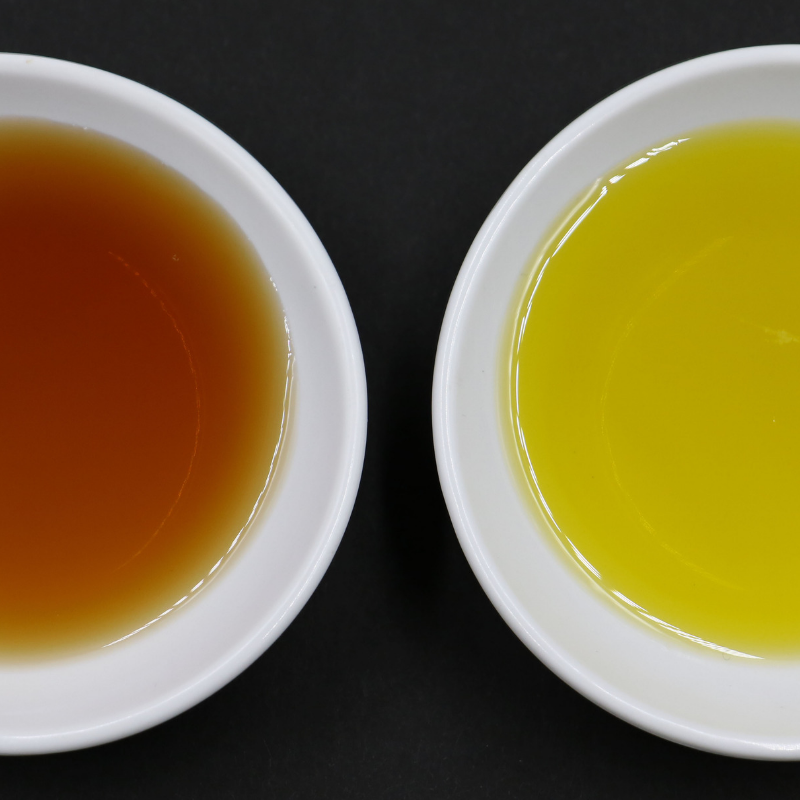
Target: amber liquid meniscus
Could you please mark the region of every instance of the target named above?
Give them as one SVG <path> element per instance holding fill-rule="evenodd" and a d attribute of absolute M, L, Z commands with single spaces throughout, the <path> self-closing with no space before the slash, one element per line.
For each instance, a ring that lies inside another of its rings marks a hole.
<path fill-rule="evenodd" d="M 514 331 L 503 382 L 508 402 L 509 435 L 530 495 L 563 549 L 608 598 L 649 625 L 728 657 L 778 657 L 800 653 L 800 125 L 786 122 L 764 121 L 697 130 L 640 152 L 600 180 L 564 217 L 537 255 L 514 312 Z"/>
<path fill-rule="evenodd" d="M 283 314 L 274 288 L 250 243 L 223 210 L 186 179 L 144 153 L 111 138 L 77 128 L 29 120 L 0 122 L 0 653 L 0 659 L 39 658 L 100 647 L 124 640 L 180 610 L 218 574 L 244 537 L 274 475 L 285 428 L 291 358 Z"/>

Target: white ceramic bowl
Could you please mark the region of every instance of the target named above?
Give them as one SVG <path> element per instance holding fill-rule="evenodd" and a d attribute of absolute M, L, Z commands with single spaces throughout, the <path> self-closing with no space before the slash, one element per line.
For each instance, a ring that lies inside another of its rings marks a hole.
<path fill-rule="evenodd" d="M 90 128 L 133 144 L 185 175 L 226 209 L 255 246 L 276 284 L 289 323 L 295 360 L 290 438 L 275 491 L 250 530 L 241 551 L 206 590 L 184 608 L 125 643 L 81 656 L 24 667 L 0 666 L 0 753 L 34 753 L 86 747 L 137 732 L 183 711 L 224 685 L 252 662 L 280 635 L 306 602 L 329 565 L 348 521 L 359 483 L 366 438 L 366 388 L 361 349 L 349 305 L 333 265 L 308 222 L 275 180 L 246 152 L 214 126 L 176 102 L 126 79 L 76 64 L 30 56 L 0 55 L 0 116 L 37 117 Z"/>
<path fill-rule="evenodd" d="M 512 471 L 500 424 L 499 366 L 507 320 L 537 245 L 574 197 L 625 158 L 698 127 L 722 122 L 766 117 L 800 119 L 800 46 L 773 46 L 720 53 L 675 66 L 633 84 L 595 106 L 560 133 L 525 168 L 502 197 L 476 237 L 457 280 L 446 312 L 436 362 L 433 399 L 434 438 L 440 477 L 448 507 L 465 554 L 484 589 L 509 626 L 540 659 L 571 686 L 616 715 L 661 736 L 702 749 L 746 757 L 785 759 L 800 758 L 800 661 L 776 662 L 742 659 L 687 644 L 652 629 L 613 606 L 547 539 L 551 535 L 536 521 Z"/>

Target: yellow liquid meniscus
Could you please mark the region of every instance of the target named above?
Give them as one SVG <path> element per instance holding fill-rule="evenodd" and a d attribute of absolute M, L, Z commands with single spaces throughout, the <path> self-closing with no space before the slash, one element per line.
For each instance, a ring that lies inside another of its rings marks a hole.
<path fill-rule="evenodd" d="M 800 125 L 765 121 L 698 130 L 637 155 L 601 180 L 565 216 L 536 257 L 515 313 L 507 388 L 512 436 L 529 489 L 567 553 L 617 603 L 649 624 L 729 656 L 774 657 L 800 652 Z"/>

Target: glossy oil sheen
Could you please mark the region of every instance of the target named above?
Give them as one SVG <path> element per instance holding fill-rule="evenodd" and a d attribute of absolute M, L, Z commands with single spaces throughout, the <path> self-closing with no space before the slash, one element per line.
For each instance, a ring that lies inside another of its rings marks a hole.
<path fill-rule="evenodd" d="M 107 645 L 155 623 L 189 603 L 225 565 L 266 493 L 283 439 L 290 370 L 288 338 L 276 292 L 254 250 L 229 217 L 193 184 L 142 152 L 110 138 L 80 129 L 19 119 L 0 123 L 0 602 L 0 660 L 58 655 Z"/>
<path fill-rule="evenodd" d="M 800 651 L 800 226 L 800 125 L 768 121 L 695 131 L 634 156 L 595 185 L 565 216 L 537 256 L 515 314 L 509 373 L 504 378 L 513 441 L 531 494 L 567 553 L 618 605 L 652 625 L 730 656 L 778 657 Z"/>

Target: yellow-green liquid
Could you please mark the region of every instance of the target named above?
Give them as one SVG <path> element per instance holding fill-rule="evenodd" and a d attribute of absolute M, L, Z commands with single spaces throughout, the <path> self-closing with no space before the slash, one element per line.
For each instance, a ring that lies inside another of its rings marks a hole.
<path fill-rule="evenodd" d="M 557 537 L 582 569 L 624 608 L 650 624 L 729 655 L 776 656 L 800 652 L 800 124 L 766 121 L 698 130 L 637 155 L 598 182 L 565 216 L 537 255 L 515 313 L 508 391 L 512 435 L 527 484 Z"/>

